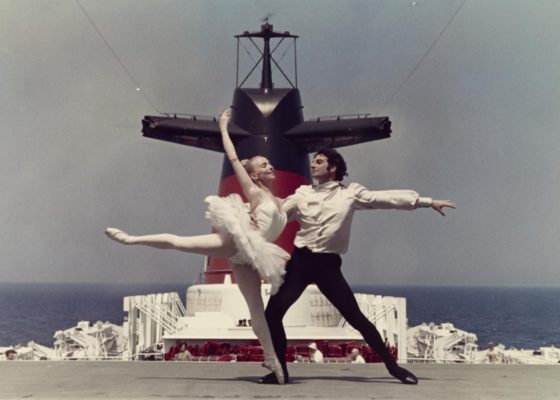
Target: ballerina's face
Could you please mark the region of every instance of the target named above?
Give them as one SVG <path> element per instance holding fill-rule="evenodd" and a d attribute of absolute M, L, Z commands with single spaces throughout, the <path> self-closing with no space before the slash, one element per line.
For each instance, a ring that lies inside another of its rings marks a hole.
<path fill-rule="evenodd" d="M 264 182 L 271 181 L 276 178 L 274 168 L 268 159 L 264 157 L 260 156 L 255 156 L 251 161 L 252 171 L 250 175 L 253 180 Z"/>

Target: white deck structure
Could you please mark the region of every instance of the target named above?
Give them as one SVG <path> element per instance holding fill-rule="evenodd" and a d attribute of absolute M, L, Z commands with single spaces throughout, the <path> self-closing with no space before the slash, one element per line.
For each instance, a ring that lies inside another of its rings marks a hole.
<path fill-rule="evenodd" d="M 124 328 L 129 344 L 127 356 L 133 358 L 156 343 L 163 340 L 165 352 L 180 340 L 186 340 L 190 344 L 202 344 L 206 341 L 217 341 L 233 343 L 246 343 L 257 339 L 250 326 L 239 326 L 239 320 L 250 320 L 248 308 L 237 286 L 226 276 L 224 284 L 199 284 L 190 286 L 186 293 L 186 309 L 176 293 L 126 297 L 124 301 L 124 311 L 129 314 Z M 363 341 L 360 334 L 347 324 L 340 314 L 321 293 L 316 285 L 310 285 L 288 312 L 283 321 L 289 342 L 294 343 L 303 343 L 315 340 L 327 340 L 331 342 Z M 357 294 L 356 298 L 363 312 L 376 326 L 383 337 L 387 338 L 389 344 L 398 348 L 400 362 L 406 362 L 406 299 L 394 297 Z M 268 301 L 270 285 L 262 284 L 262 295 L 265 305 Z"/>

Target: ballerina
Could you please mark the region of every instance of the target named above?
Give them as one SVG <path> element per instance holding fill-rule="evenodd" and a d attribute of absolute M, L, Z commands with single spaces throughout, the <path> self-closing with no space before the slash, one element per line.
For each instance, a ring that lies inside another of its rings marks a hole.
<path fill-rule="evenodd" d="M 227 129 L 231 116 L 231 111 L 227 110 L 220 115 L 219 122 L 224 149 L 245 195 L 249 201 L 248 208 L 237 193 L 225 197 L 209 196 L 204 201 L 208 203 L 207 217 L 211 222 L 217 233 L 187 237 L 164 233 L 138 236 L 133 236 L 117 228 L 107 228 L 106 233 L 109 238 L 126 245 L 140 245 L 163 249 L 171 249 L 210 256 L 227 257 L 234 273 L 239 288 L 248 306 L 252 322 L 252 329 L 260 342 L 265 355 L 263 366 L 273 372 L 280 384 L 285 382 L 282 368 L 274 349 L 269 329 L 264 314 L 264 306 L 261 294 L 261 278 L 267 279 L 271 286 L 271 294 L 275 294 L 282 283 L 289 254 L 272 242 L 278 237 L 285 227 L 287 218 L 281 207 L 281 201 L 271 193 L 271 185 L 275 178 L 275 170 L 267 158 L 257 155 L 248 160 L 239 160 L 234 146 Z"/>

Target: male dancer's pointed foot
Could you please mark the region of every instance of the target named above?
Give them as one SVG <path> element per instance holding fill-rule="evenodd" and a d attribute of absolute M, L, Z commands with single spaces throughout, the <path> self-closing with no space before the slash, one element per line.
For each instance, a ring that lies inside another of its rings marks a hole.
<path fill-rule="evenodd" d="M 125 232 L 119 229 L 110 227 L 106 229 L 105 234 L 110 238 L 113 240 L 123 244 L 132 244 L 132 236 L 129 235 Z"/>
<path fill-rule="evenodd" d="M 274 372 L 273 372 L 258 379 L 257 383 L 262 384 L 280 384 Z M 284 379 L 284 383 L 289 383 L 289 379 L 285 374 Z"/>
<path fill-rule="evenodd" d="M 409 384 L 414 385 L 418 384 L 418 378 L 413 374 L 409 371 L 397 365 L 395 366 L 390 368 L 389 371 L 392 376 L 398 379 L 404 384 Z"/>
<path fill-rule="evenodd" d="M 262 366 L 272 371 L 272 375 L 276 378 L 276 383 L 281 385 L 285 383 L 285 379 L 282 367 L 279 361 L 276 357 L 272 358 L 267 358 L 263 361 Z M 259 383 L 261 383 L 260 381 L 259 379 Z"/>

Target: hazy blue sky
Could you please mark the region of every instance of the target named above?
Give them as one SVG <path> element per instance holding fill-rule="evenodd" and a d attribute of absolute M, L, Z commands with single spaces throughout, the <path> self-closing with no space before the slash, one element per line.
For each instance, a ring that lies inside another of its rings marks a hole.
<path fill-rule="evenodd" d="M 349 252 L 343 257 L 345 275 L 352 284 L 402 284 L 560 286 L 560 137 L 557 132 L 560 125 L 560 2 L 552 0 L 276 1 L 0 0 L 0 167 L 1 281 L 112 282 L 192 282 L 201 270 L 204 258 L 183 253 L 117 245 L 103 235 L 106 226 L 117 226 L 134 233 L 170 232 L 187 235 L 210 232 L 202 198 L 217 191 L 222 158 L 219 154 L 141 137 L 141 117 L 163 111 L 213 115 L 231 103 L 235 80 L 235 34 L 259 29 L 260 19 L 271 11 L 274 28 L 300 35 L 298 43 L 299 84 L 306 119 L 321 115 L 365 113 L 388 115 L 393 123 L 392 139 L 341 149 L 349 164 L 349 182 L 357 181 L 372 189 L 411 188 L 426 196 L 455 200 L 459 206 L 444 219 L 431 210 L 360 212 L 355 219 Z M 131 80 L 85 14 L 84 9 L 135 81 Z"/>

